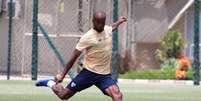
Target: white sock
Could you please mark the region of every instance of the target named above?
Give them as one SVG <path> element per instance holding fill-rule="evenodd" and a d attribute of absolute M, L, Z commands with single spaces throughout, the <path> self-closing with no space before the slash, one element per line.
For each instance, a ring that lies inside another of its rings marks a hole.
<path fill-rule="evenodd" d="M 49 82 L 48 80 L 47 86 L 51 88 L 57 83 L 52 80 L 50 80 Z"/>

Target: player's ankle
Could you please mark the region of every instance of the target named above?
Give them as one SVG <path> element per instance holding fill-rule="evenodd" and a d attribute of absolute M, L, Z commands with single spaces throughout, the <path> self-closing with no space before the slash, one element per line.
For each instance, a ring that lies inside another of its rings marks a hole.
<path fill-rule="evenodd" d="M 56 82 L 52 80 L 50 80 L 47 82 L 47 86 L 51 88 L 56 84 Z"/>

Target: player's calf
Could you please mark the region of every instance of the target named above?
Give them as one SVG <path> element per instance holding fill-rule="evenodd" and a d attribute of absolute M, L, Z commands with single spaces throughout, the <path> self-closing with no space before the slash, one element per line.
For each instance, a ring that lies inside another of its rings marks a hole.
<path fill-rule="evenodd" d="M 49 78 L 51 79 L 39 80 L 37 81 L 35 85 L 38 87 L 42 87 L 40 86 L 46 87 L 50 87 L 53 91 L 60 99 L 65 100 L 69 99 L 71 97 L 76 93 L 72 91 L 67 88 L 65 88 L 60 84 L 56 84 L 56 81 L 55 83 L 54 78 Z"/>
<path fill-rule="evenodd" d="M 109 87 L 105 90 L 108 95 L 114 100 L 112 101 L 122 101 L 123 95 L 119 90 L 118 86 L 117 85 L 113 85 Z"/>

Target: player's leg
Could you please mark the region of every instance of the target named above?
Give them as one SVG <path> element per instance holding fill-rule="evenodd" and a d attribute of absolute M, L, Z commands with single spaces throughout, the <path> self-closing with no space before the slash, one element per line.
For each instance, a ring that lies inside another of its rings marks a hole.
<path fill-rule="evenodd" d="M 114 84 L 115 85 L 112 85 L 105 89 L 105 93 L 110 96 L 113 100 L 114 101 L 122 101 L 123 95 L 120 91 L 118 86 Z"/>
<path fill-rule="evenodd" d="M 117 84 L 116 85 L 116 81 L 114 81 L 111 77 L 111 75 L 103 75 L 105 76 L 101 75 L 103 76 L 99 76 L 98 80 L 99 78 L 99 80 L 95 85 L 106 95 L 110 96 L 113 100 L 114 101 L 122 101 L 123 94 L 121 93 Z"/>
<path fill-rule="evenodd" d="M 93 79 L 94 75 L 92 73 L 85 69 L 83 69 L 68 85 L 65 89 L 61 84 L 56 84 L 53 79 L 41 80 L 37 82 L 36 81 L 36 86 L 43 86 L 52 88 L 52 89 L 57 96 L 62 99 L 68 99 L 74 95 L 75 93 L 85 89 L 93 85 L 94 84 L 94 80 Z"/>
<path fill-rule="evenodd" d="M 71 89 L 65 88 L 60 84 L 56 84 L 52 86 L 52 89 L 53 91 L 60 99 L 65 100 L 66 100 L 72 97 L 76 92 L 69 90 Z"/>
<path fill-rule="evenodd" d="M 66 100 L 73 96 L 76 92 L 69 90 L 71 89 L 65 88 L 60 84 L 56 84 L 54 81 L 54 79 L 47 79 L 45 80 L 40 80 L 36 82 L 36 86 L 40 87 L 38 86 L 50 87 L 53 91 L 60 99 L 65 100 Z"/>

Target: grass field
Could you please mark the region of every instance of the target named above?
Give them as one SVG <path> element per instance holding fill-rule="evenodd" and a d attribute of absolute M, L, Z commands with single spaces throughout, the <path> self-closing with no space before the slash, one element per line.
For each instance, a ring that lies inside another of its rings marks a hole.
<path fill-rule="evenodd" d="M 180 85 L 164 85 L 143 84 L 120 84 L 120 88 L 124 95 L 123 101 L 201 101 L 201 88 L 200 86 Z M 53 94 L 49 88 L 38 88 L 34 86 L 34 82 L 32 81 L 7 81 L 1 80 L 0 83 L 0 101 L 61 101 Z M 111 101 L 110 97 L 104 96 L 96 87 L 92 87 L 79 93 L 74 96 L 69 100 L 67 101 Z"/>

